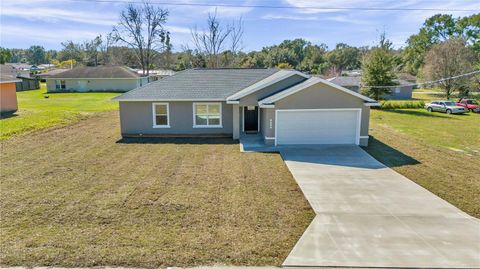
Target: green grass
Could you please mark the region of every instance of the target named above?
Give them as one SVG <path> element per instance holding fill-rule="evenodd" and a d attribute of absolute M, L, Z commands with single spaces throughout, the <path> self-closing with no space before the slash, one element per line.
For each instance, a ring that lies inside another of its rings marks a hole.
<path fill-rule="evenodd" d="M 419 108 L 423 108 L 425 104 L 424 101 L 410 100 L 385 100 L 387 101 L 383 101 L 379 102 L 381 103 L 380 109 L 402 109 Z"/>
<path fill-rule="evenodd" d="M 67 125 L 86 117 L 96 112 L 108 111 L 118 109 L 118 104 L 110 99 L 120 94 L 118 93 L 95 93 L 91 92 L 85 93 L 64 93 L 46 94 L 45 84 L 42 84 L 41 89 L 37 90 L 17 92 L 17 97 L 19 110 L 14 114 L 0 120 L 0 140 L 8 139 L 14 135 L 19 135 L 55 126 Z"/>
<path fill-rule="evenodd" d="M 397 109 L 384 111 L 376 110 L 372 110 L 371 119 L 373 125 L 381 125 L 390 127 L 400 132 L 408 135 L 429 145 L 465 151 L 465 152 L 480 151 L 480 114 L 476 113 L 468 113 L 461 115 L 448 115 L 444 113 L 433 112 L 431 113 L 423 109 Z"/>
<path fill-rule="evenodd" d="M 370 132 L 371 136 L 369 146 L 365 149 L 378 160 L 471 215 L 480 218 L 480 180 L 478 180 L 480 172 L 480 114 L 468 113 L 464 115 L 449 115 L 442 113 L 430 113 L 423 109 L 407 109 L 379 110 L 371 110 Z"/>

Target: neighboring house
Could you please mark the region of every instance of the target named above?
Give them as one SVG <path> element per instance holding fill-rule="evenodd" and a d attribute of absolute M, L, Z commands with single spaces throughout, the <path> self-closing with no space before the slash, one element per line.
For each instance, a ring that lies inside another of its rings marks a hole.
<path fill-rule="evenodd" d="M 153 70 L 149 70 L 149 76 L 148 74 L 149 80 L 149 82 L 157 81 L 157 80 L 174 75 L 176 72 L 172 70 L 164 69 L 157 69 Z M 142 75 L 143 74 L 143 70 L 137 70 L 138 75 Z"/>
<path fill-rule="evenodd" d="M 133 90 L 115 98 L 119 102 L 120 112 L 121 132 L 123 137 L 152 136 L 191 136 L 195 137 L 210 136 L 225 136 L 237 139 L 243 134 L 260 133 L 268 144 L 282 145 L 289 144 L 347 144 L 368 145 L 368 135 L 370 106 L 379 105 L 374 100 L 320 78 L 306 75 L 297 71 L 272 69 L 233 69 L 192 69 L 179 72 L 174 75 Z"/>
<path fill-rule="evenodd" d="M 46 79 L 49 78 L 54 75 L 57 75 L 66 71 L 71 70 L 69 69 L 53 69 L 51 70 L 46 72 L 40 73 L 36 75 L 40 80 L 42 82 L 46 82 Z"/>
<path fill-rule="evenodd" d="M 9 73 L 5 73 L 1 72 L 0 75 L 0 112 L 3 116 L 3 114 L 10 114 L 16 112 L 18 108 L 17 104 L 16 87 L 16 83 L 20 81 L 16 76 Z"/>
<path fill-rule="evenodd" d="M 19 91 L 30 90 L 39 89 L 40 87 L 39 81 L 37 78 L 33 77 L 30 76 L 30 72 L 28 70 L 18 69 L 14 67 L 15 66 L 8 64 L 4 64 L 6 65 L 0 65 L 0 72 L 3 74 L 9 74 L 9 75 L 18 79 L 16 83 L 16 90 Z"/>
<path fill-rule="evenodd" d="M 141 76 L 127 67 L 121 66 L 98 66 L 96 67 L 77 67 L 70 70 L 46 77 L 47 88 L 47 92 L 54 92 L 75 91 L 80 92 L 97 91 L 126 92 L 135 88 L 148 84 L 148 78 Z"/>
<path fill-rule="evenodd" d="M 392 88 L 391 93 L 384 96 L 383 98 L 388 100 L 389 99 L 397 100 L 408 99 L 412 98 L 413 87 L 411 83 L 404 80 L 398 79 L 394 82 L 398 83 L 398 87 Z M 344 87 L 356 92 L 360 92 L 361 86 L 361 76 L 340 76 L 338 77 L 330 78 L 329 81 L 340 86 Z"/>

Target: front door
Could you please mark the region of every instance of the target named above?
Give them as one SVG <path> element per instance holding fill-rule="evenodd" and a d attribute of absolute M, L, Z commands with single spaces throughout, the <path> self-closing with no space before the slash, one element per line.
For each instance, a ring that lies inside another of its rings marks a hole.
<path fill-rule="evenodd" d="M 253 133 L 258 132 L 258 107 L 256 106 L 246 106 L 248 107 L 244 107 L 244 131 L 247 133 Z"/>

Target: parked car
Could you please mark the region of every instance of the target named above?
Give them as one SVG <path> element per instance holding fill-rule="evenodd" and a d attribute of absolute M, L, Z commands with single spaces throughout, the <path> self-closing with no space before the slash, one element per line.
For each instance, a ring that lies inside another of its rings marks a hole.
<path fill-rule="evenodd" d="M 430 112 L 436 111 L 440 112 L 444 112 L 448 114 L 461 114 L 467 112 L 468 110 L 461 106 L 457 106 L 455 102 L 451 101 L 432 101 L 432 102 L 425 105 L 425 108 Z"/>
<path fill-rule="evenodd" d="M 480 113 L 480 106 L 477 101 L 472 99 L 468 99 L 462 98 L 457 104 L 457 106 L 461 106 L 472 112 L 475 112 Z"/>

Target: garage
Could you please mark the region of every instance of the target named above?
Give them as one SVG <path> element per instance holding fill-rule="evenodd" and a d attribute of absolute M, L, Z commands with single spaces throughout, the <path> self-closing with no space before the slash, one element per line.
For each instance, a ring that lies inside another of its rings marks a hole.
<path fill-rule="evenodd" d="M 350 109 L 294 109 L 276 110 L 276 129 L 275 140 L 276 145 L 309 144 L 359 144 L 360 134 L 361 109 L 352 108 Z"/>

